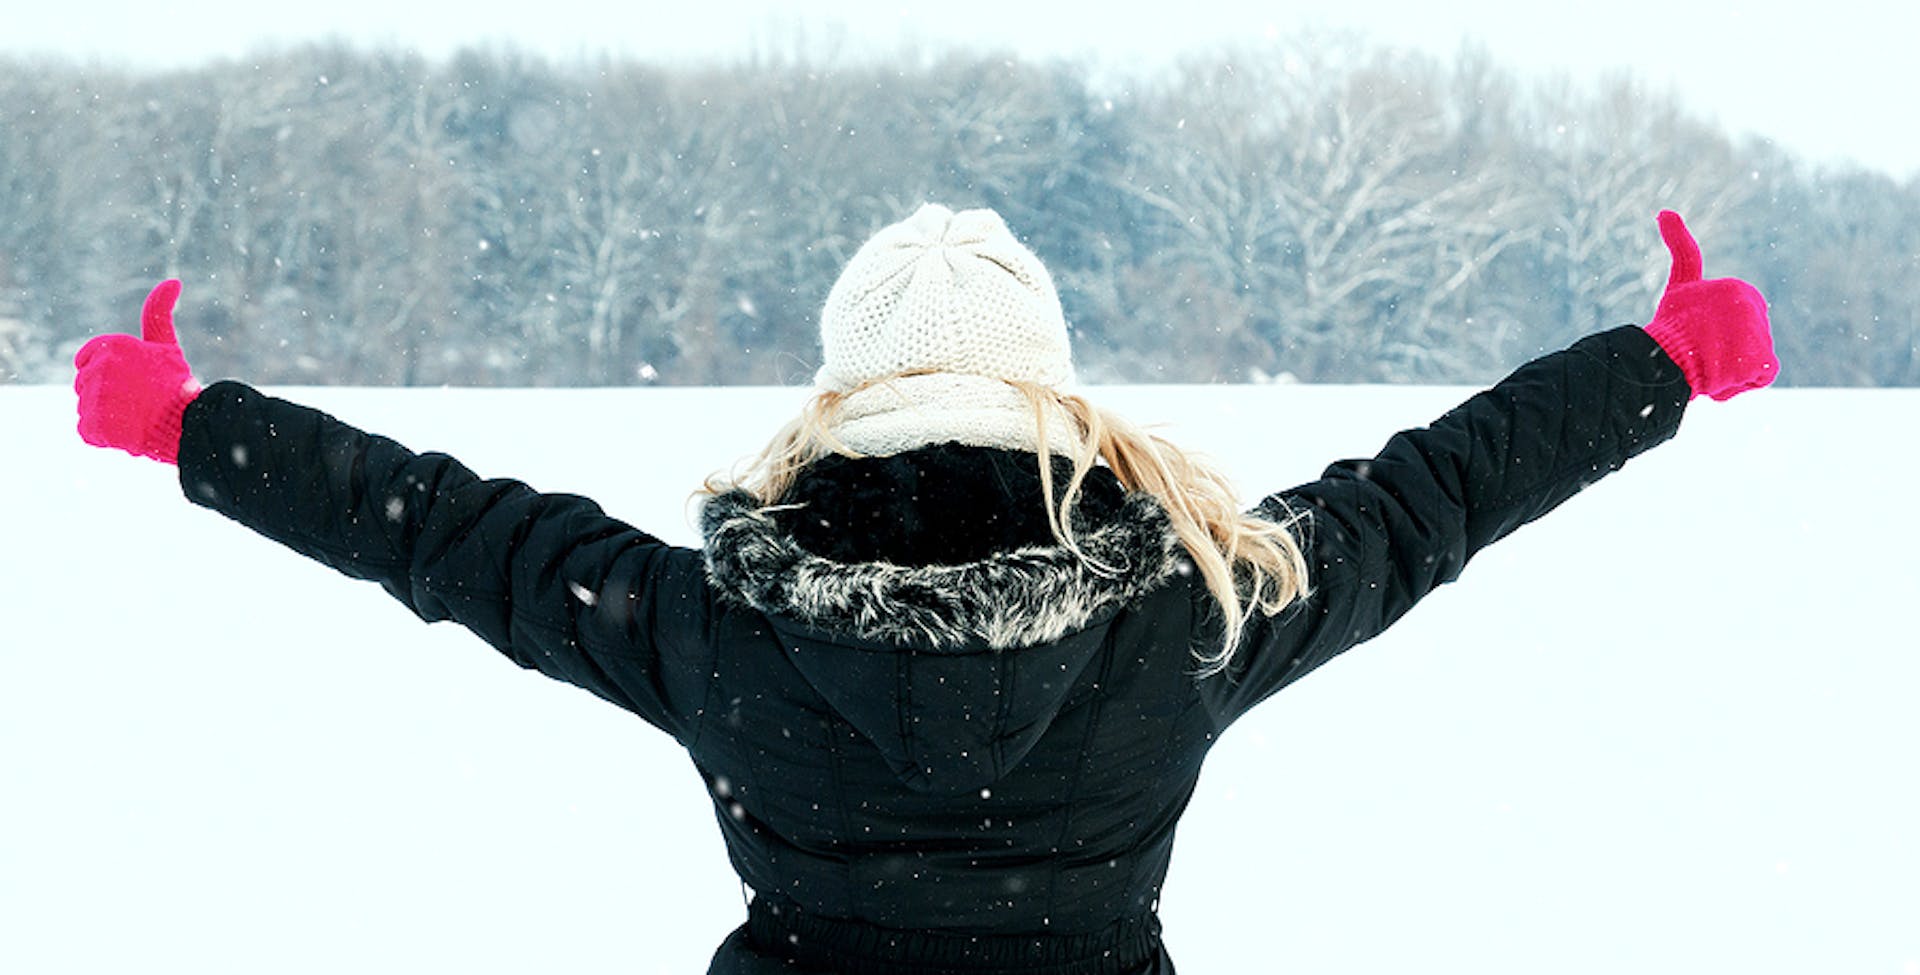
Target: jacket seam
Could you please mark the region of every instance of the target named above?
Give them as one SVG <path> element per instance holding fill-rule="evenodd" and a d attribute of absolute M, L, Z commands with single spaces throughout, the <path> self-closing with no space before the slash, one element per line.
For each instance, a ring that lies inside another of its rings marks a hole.
<path fill-rule="evenodd" d="M 1053 854 L 1049 858 L 1049 876 L 1046 913 L 1049 917 L 1057 912 L 1062 862 L 1067 852 L 1062 847 L 1071 832 L 1086 766 L 1091 761 L 1092 743 L 1096 738 L 1105 708 L 1105 690 L 1111 677 L 1110 668 L 1113 657 L 1112 648 L 1113 631 L 1109 629 L 1100 651 L 1101 657 L 1092 699 L 1089 704 L 1088 726 L 1082 738 L 1071 778 L 1061 804 L 1062 818 L 1059 831 L 1050 845 Z"/>

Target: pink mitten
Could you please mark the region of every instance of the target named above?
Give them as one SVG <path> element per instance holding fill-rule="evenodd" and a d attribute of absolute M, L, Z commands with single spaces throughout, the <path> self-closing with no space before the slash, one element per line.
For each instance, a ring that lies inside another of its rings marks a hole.
<path fill-rule="evenodd" d="M 1754 286 L 1737 278 L 1701 280 L 1702 264 L 1700 249 L 1678 214 L 1666 209 L 1657 215 L 1662 236 L 1673 257 L 1669 281 L 1651 322 L 1643 327 L 1680 367 L 1695 396 L 1706 394 L 1719 402 L 1772 382 L 1780 370 L 1769 328 L 1766 301 Z"/>
<path fill-rule="evenodd" d="M 115 448 L 168 463 L 177 463 L 183 412 L 202 387 L 193 377 L 175 337 L 171 314 L 182 286 L 178 280 L 167 280 L 154 287 L 143 307 L 141 339 L 122 334 L 95 336 L 82 347 L 75 358 L 80 437 L 91 445 Z"/>

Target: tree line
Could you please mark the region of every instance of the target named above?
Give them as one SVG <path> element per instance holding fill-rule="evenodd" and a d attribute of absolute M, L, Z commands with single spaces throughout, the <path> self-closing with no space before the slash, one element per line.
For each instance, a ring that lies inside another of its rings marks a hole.
<path fill-rule="evenodd" d="M 181 319 L 198 371 L 271 383 L 562 385 L 797 383 L 814 372 L 817 311 L 838 268 L 871 232 L 925 200 L 997 208 L 1054 272 L 1072 326 L 1081 377 L 1092 382 L 1489 382 L 1523 359 L 1599 328 L 1646 319 L 1667 271 L 1652 211 L 1679 208 L 1705 243 L 1708 274 L 1745 276 L 1769 295 L 1787 384 L 1920 385 L 1920 180 L 1811 164 L 1761 139 L 1737 139 L 1635 81 L 1524 81 L 1476 50 L 1441 60 L 1343 36 L 1217 53 L 1119 80 L 1088 65 L 953 53 L 860 60 L 766 52 L 731 63 L 673 67 L 623 59 L 554 63 L 514 50 L 472 50 L 438 61 L 399 51 L 317 44 L 177 70 L 135 72 L 43 60 L 0 60 L 0 382 L 63 382 L 74 348 L 96 330 L 132 327 L 143 290 L 163 275 L 187 281 Z"/>

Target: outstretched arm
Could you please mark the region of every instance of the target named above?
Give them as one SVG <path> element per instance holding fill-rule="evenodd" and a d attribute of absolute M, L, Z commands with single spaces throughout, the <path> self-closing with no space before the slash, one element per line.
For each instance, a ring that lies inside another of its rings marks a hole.
<path fill-rule="evenodd" d="M 1676 433 L 1688 400 L 1703 393 L 1722 399 L 1769 383 L 1777 373 L 1763 300 L 1751 286 L 1734 278 L 1701 282 L 1699 252 L 1677 215 L 1665 211 L 1659 219 L 1674 262 L 1669 285 L 1649 326 L 1616 328 L 1524 365 L 1500 383 L 1474 396 L 1429 426 L 1400 432 L 1374 458 L 1335 463 L 1320 479 L 1267 499 L 1261 511 L 1279 520 L 1299 512 L 1312 595 L 1276 617 L 1251 619 L 1229 674 L 1211 692 L 1222 724 L 1345 650 L 1380 633 L 1436 587 L 1456 578 L 1473 555 Z"/>
<path fill-rule="evenodd" d="M 367 434 L 316 410 L 262 394 L 240 383 L 182 384 L 186 366 L 172 335 L 169 313 L 177 282 L 150 297 L 143 339 L 108 335 L 78 360 L 82 434 L 91 442 L 177 463 L 187 497 L 353 578 L 375 581 L 422 619 L 459 621 L 518 664 L 586 688 L 678 736 L 704 687 L 711 603 L 698 553 L 668 545 L 605 514 L 588 498 L 536 492 L 518 481 L 481 479 L 450 456 L 413 453 L 390 439 Z"/>

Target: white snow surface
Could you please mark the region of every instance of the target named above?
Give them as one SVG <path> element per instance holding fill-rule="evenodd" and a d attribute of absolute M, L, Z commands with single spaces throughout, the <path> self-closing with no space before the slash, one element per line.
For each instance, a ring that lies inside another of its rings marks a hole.
<path fill-rule="evenodd" d="M 1696 401 L 1678 437 L 1487 552 L 1391 631 L 1280 694 L 1230 731 L 1214 753 L 1185 821 L 1162 906 L 1170 947 L 1183 973 L 1920 973 L 1920 645 L 1912 613 L 1920 598 L 1919 391 L 1767 390 L 1726 404 Z M 0 971 L 13 973 L 696 972 L 745 913 L 700 780 L 670 738 L 583 692 L 519 669 L 454 625 L 423 626 L 377 588 L 341 578 L 181 499 L 172 468 L 81 445 L 65 388 L 0 388 L 0 509 L 8 516 L 0 575 Z M 800 389 L 387 390 L 275 390 L 422 449 L 446 449 L 481 471 L 599 498 L 612 512 L 674 541 L 692 543 L 690 492 L 704 476 L 753 451 L 801 399 Z M 1471 391 L 1445 388 L 1223 387 L 1097 388 L 1093 396 L 1217 458 L 1251 497 L 1314 477 L 1328 460 L 1372 453 L 1392 430 L 1426 422 Z"/>

